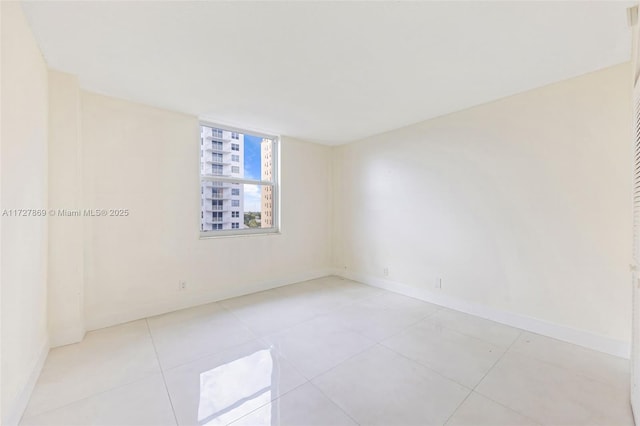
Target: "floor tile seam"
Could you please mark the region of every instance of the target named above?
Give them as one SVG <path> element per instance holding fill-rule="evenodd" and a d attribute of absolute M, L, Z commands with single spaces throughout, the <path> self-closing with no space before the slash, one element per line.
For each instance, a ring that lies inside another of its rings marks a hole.
<path fill-rule="evenodd" d="M 169 372 L 194 362 L 199 361 L 219 353 L 239 347 L 250 342 L 258 342 L 276 351 L 278 355 L 284 359 L 287 363 L 289 368 L 293 370 L 303 379 L 302 382 L 286 392 L 282 393 L 279 397 L 271 399 L 271 400 L 257 407 L 253 410 L 237 419 L 234 419 L 230 424 L 236 422 L 247 415 L 261 408 L 277 399 L 302 386 L 311 381 L 301 374 L 291 362 L 290 360 L 285 357 L 277 350 L 265 342 L 259 336 L 254 339 L 237 345 L 231 346 L 220 351 L 208 354 L 188 362 L 166 369 L 165 372 Z"/>
<path fill-rule="evenodd" d="M 209 323 L 218 322 L 222 324 L 226 321 L 230 321 L 228 317 L 215 318 L 214 315 L 222 313 L 232 316 L 232 320 L 237 320 L 237 317 L 230 312 L 222 312 L 225 310 L 221 308 L 220 311 L 214 312 L 209 314 L 176 321 L 159 325 L 149 323 L 149 330 L 155 330 L 156 333 L 164 329 L 175 326 L 180 326 L 194 324 Z M 154 317 L 143 318 L 148 321 Z M 177 310 L 172 312 L 178 312 Z"/>
<path fill-rule="evenodd" d="M 571 367 L 567 367 L 558 363 L 530 354 L 522 350 L 513 349 L 513 345 L 512 344 L 503 356 L 508 352 L 512 354 L 524 356 L 529 359 L 537 361 L 547 365 L 562 369 L 573 375 L 586 379 L 619 391 L 628 391 L 627 386 L 617 385 L 609 383 L 599 378 L 586 374 Z"/>
<path fill-rule="evenodd" d="M 357 334 L 369 340 L 379 343 L 384 340 L 402 333 L 402 332 L 418 323 L 427 319 L 438 312 L 439 309 L 433 312 L 432 312 L 401 328 L 398 332 L 394 332 L 392 335 L 386 336 L 380 339 L 372 337 L 357 329 L 345 325 L 343 321 L 337 320 L 339 322 L 338 326 L 349 331 Z M 355 301 L 339 307 L 331 311 L 319 314 L 313 318 L 308 319 L 296 325 L 299 325 L 317 318 L 330 315 L 338 310 L 345 309 L 359 302 Z M 388 307 L 384 306 L 380 309 L 387 311 L 392 310 Z M 280 331 L 266 335 L 264 337 L 280 333 L 281 331 Z M 288 329 L 283 329 L 282 331 L 286 331 Z M 289 327 L 289 329 L 294 327 Z"/>
<path fill-rule="evenodd" d="M 362 353 L 369 349 L 370 349 L 377 345 L 378 343 L 371 339 L 367 338 L 372 344 L 365 347 L 359 350 L 355 353 L 340 361 L 335 365 L 317 374 L 310 378 L 301 372 L 295 364 L 292 359 L 284 355 L 278 348 L 274 346 L 270 346 L 274 350 L 283 358 L 293 367 L 293 369 L 308 381 L 311 382 L 316 378 L 332 370 L 341 364 Z"/>
<path fill-rule="evenodd" d="M 252 342 L 258 342 L 263 344 L 266 346 L 270 346 L 259 337 L 253 337 L 252 339 L 239 343 L 210 352 L 200 355 L 188 361 L 182 362 L 178 364 L 165 368 L 163 368 L 161 363 L 160 366 L 161 370 L 165 372 L 171 372 L 171 371 L 185 366 L 192 363 L 203 360 L 210 357 L 229 351 L 236 349 L 244 345 L 248 344 Z"/>
<path fill-rule="evenodd" d="M 150 335 L 156 358 L 159 366 L 163 384 L 165 392 L 169 401 L 170 405 L 173 415 L 176 426 L 179 425 L 176 411 L 167 384 L 164 372 L 158 353 L 157 349 L 149 323 L 147 319 L 145 319 L 146 324 L 149 335 Z"/>
<path fill-rule="evenodd" d="M 470 390 L 465 397 L 455 408 L 447 418 L 443 424 L 443 426 L 447 426 L 447 425 L 453 416 L 457 413 L 460 408 L 468 399 L 473 393 L 475 391 L 471 390 Z"/>
<path fill-rule="evenodd" d="M 386 340 L 397 336 L 402 334 L 419 323 L 427 319 L 431 316 L 435 314 L 435 312 L 434 312 L 424 317 L 422 317 L 414 322 L 411 323 L 404 326 L 399 330 L 396 331 L 391 334 L 379 339 L 375 339 L 377 343 L 381 343 L 381 342 Z M 371 337 L 365 335 L 361 332 L 355 331 L 357 332 L 371 339 Z"/>
<path fill-rule="evenodd" d="M 295 386 L 291 389 L 285 392 L 265 403 L 236 419 L 226 424 L 226 426 L 231 426 L 239 421 L 244 418 L 255 412 L 276 401 L 287 395 L 292 392 L 297 390 L 303 386 L 307 384 L 311 384 L 310 381 L 305 378 L 304 382 L 300 384 Z"/>
<path fill-rule="evenodd" d="M 387 341 L 400 336 L 408 332 L 417 325 L 420 321 L 408 327 L 400 332 L 393 335 L 378 342 L 383 346 L 407 358 L 431 369 L 434 368 L 411 358 L 399 352 L 385 343 Z M 506 353 L 510 347 L 515 341 L 510 344 L 508 348 L 504 348 L 473 336 L 466 335 L 448 327 L 442 326 L 442 327 L 455 334 L 470 338 L 475 340 L 475 341 L 490 345 L 503 351 L 498 360 L 502 358 Z M 454 379 L 447 377 L 449 379 L 459 383 Z M 491 368 L 496 364 L 494 363 Z M 470 387 L 466 385 L 462 386 Z"/>
<path fill-rule="evenodd" d="M 233 309 L 223 306 L 224 311 L 225 310 L 253 335 L 257 338 L 258 338 L 262 337 L 256 333 L 240 316 L 235 313 Z"/>
<path fill-rule="evenodd" d="M 471 389 L 475 391 L 477 388 L 484 380 L 495 367 L 500 363 L 515 344 L 518 340 L 521 335 L 522 335 L 522 330 L 520 333 L 513 341 L 504 351 L 501 355 L 491 366 L 486 372 L 483 376 L 476 384 L 476 385 Z"/>
<path fill-rule="evenodd" d="M 425 368 L 448 381 L 452 382 L 459 386 L 460 386 L 472 392 L 473 388 L 465 384 L 461 383 L 457 380 L 446 375 L 442 373 L 437 370 L 432 366 L 418 360 L 412 358 L 390 347 L 385 345 L 380 341 L 379 345 L 386 349 L 387 349 L 407 360 L 424 368 Z"/>
<path fill-rule="evenodd" d="M 477 394 L 489 400 L 522 416 L 528 419 L 534 423 L 538 425 L 542 426 L 542 423 L 525 413 L 521 412 L 520 410 L 510 406 L 503 402 L 495 399 L 495 398 L 484 393 L 476 389 L 471 392 Z"/>
<path fill-rule="evenodd" d="M 313 316 L 291 325 L 273 332 L 264 334 L 262 335 L 257 333 L 252 327 L 233 311 L 226 308 L 235 318 L 257 338 L 264 338 L 264 337 L 280 333 L 288 330 L 311 320 L 316 319 L 321 316 L 326 314 L 314 312 Z"/>
<path fill-rule="evenodd" d="M 507 352 L 511 347 L 517 340 L 521 333 L 518 334 L 518 335 L 512 342 L 509 346 L 501 355 L 492 365 L 483 376 L 476 384 L 471 390 L 460 404 L 456 408 L 451 414 L 448 418 L 444 425 L 446 426 L 453 416 L 457 413 L 460 408 L 464 403 L 476 390 L 479 385 L 500 360 L 504 357 Z M 505 406 L 502 403 L 501 405 Z M 506 407 L 509 408 L 511 407 Z"/>
<path fill-rule="evenodd" d="M 481 317 L 477 317 L 471 314 L 467 314 L 467 315 L 490 322 L 493 322 L 502 326 L 510 328 L 518 332 L 517 336 L 507 345 L 500 345 L 478 336 L 472 333 L 459 330 L 450 326 L 444 324 L 451 321 L 441 320 L 441 326 L 454 331 L 460 334 L 479 340 L 481 340 L 492 345 L 501 347 L 502 346 L 506 346 L 508 349 L 526 330 L 521 329 L 516 327 L 510 326 L 496 322 L 491 320 L 487 320 Z"/>
<path fill-rule="evenodd" d="M 323 392 L 321 388 L 314 383 L 315 380 L 322 376 L 327 374 L 344 363 L 368 350 L 370 350 L 377 346 L 381 348 L 386 349 L 414 364 L 426 369 L 440 377 L 457 385 L 463 388 L 463 390 L 468 391 L 463 401 L 474 391 L 467 386 L 460 383 L 446 376 L 430 367 L 418 362 L 379 343 L 376 344 L 352 356 L 328 370 L 315 376 L 310 382 L 335 404 L 338 405 L 331 397 Z M 359 423 L 349 415 L 358 425 Z"/>
<path fill-rule="evenodd" d="M 299 368 L 295 365 L 291 359 L 283 354 L 278 348 L 273 345 L 272 346 L 269 342 L 263 341 L 264 344 L 272 350 L 275 351 L 278 356 L 285 360 L 289 367 L 305 380 L 305 383 L 310 381 L 312 379 L 310 379 L 299 370 Z"/>
<path fill-rule="evenodd" d="M 72 405 L 86 400 L 127 386 L 132 385 L 137 383 L 148 379 L 155 375 L 160 373 L 160 370 L 155 372 L 148 373 L 143 376 L 127 382 L 119 384 L 115 386 L 104 389 L 99 391 L 65 403 L 56 407 L 51 408 L 28 415 L 22 419 L 28 419 L 53 412 L 61 409 L 66 408 Z"/>
<path fill-rule="evenodd" d="M 600 351 L 584 346 L 560 339 L 547 335 L 528 330 L 518 328 L 522 333 L 518 338 L 522 337 L 526 334 L 537 336 L 557 342 L 563 345 L 569 345 L 578 348 L 578 349 L 594 353 L 599 356 L 614 358 L 617 360 L 620 360 L 629 362 L 629 359 L 617 356 L 604 352 Z"/>
<path fill-rule="evenodd" d="M 350 414 L 335 401 L 322 389 L 310 380 L 309 383 L 319 392 L 332 404 L 336 407 L 350 419 L 357 425 L 361 425 L 362 424 Z M 315 376 L 318 377 L 320 376 Z"/>
<path fill-rule="evenodd" d="M 314 380 L 315 380 L 322 376 L 327 374 L 334 370 L 343 364 L 360 355 L 367 351 L 372 349 L 380 345 L 376 342 L 373 342 L 373 344 L 359 350 L 355 353 L 350 355 L 346 358 L 340 361 L 336 364 L 325 370 L 315 375 L 311 378 L 309 380 L 312 384 Z"/>
<path fill-rule="evenodd" d="M 305 324 L 306 323 L 324 317 L 331 315 L 327 313 L 320 313 L 311 318 L 306 319 L 298 323 L 293 325 L 274 332 L 263 335 L 262 338 L 266 338 L 280 334 L 289 331 L 294 328 Z M 348 331 L 359 335 L 362 337 L 366 337 L 367 340 L 376 341 L 370 337 L 366 336 L 359 332 L 345 325 L 341 322 L 333 325 L 345 331 Z"/>
<path fill-rule="evenodd" d="M 518 338 L 522 332 L 520 329 L 515 329 L 519 331 L 519 332 L 512 342 L 507 345 L 499 345 L 495 343 L 489 341 L 471 333 L 466 333 L 453 328 L 444 324 L 440 327 L 442 327 L 456 334 L 464 336 L 472 339 L 478 342 L 481 342 L 492 346 L 499 349 L 503 352 L 501 356 L 508 351 Z"/>

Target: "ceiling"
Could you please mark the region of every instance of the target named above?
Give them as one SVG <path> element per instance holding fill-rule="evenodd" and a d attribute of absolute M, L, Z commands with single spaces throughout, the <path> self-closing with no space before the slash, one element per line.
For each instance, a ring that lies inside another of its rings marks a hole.
<path fill-rule="evenodd" d="M 219 2 L 163 1 L 103 2 L 33 1 L 22 5 L 49 67 L 77 75 L 84 89 L 172 110 L 198 115 L 218 123 L 329 144 L 341 144 L 627 61 L 630 49 L 625 9 L 634 2 L 481 2 Z"/>

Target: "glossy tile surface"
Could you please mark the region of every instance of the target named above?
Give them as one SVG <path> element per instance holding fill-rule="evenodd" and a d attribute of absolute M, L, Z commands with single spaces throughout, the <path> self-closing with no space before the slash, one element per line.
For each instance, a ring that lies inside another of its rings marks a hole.
<path fill-rule="evenodd" d="M 239 320 L 232 314 L 218 304 L 210 304 L 170 313 L 148 319 L 149 327 L 157 352 L 161 367 L 165 369 L 171 368 L 210 354 L 253 340 L 256 336 Z"/>
<path fill-rule="evenodd" d="M 25 416 L 32 416 L 120 386 L 160 372 L 159 365 L 145 319 L 87 333 L 84 340 L 80 343 L 51 349 L 25 412 Z"/>
<path fill-rule="evenodd" d="M 445 426 L 535 426 L 540 424 L 533 420 L 515 411 L 493 401 L 473 391 L 447 422 Z"/>
<path fill-rule="evenodd" d="M 312 381 L 325 394 L 360 424 L 375 425 L 410 425 L 443 424 L 468 394 L 470 390 L 384 347 L 376 346 L 350 359 Z"/>
<path fill-rule="evenodd" d="M 167 426 L 176 424 L 169 398 L 164 387 L 161 374 L 157 373 L 145 379 L 104 392 L 38 415 L 24 418 L 21 424 L 27 426 L 68 426 L 105 425 Z"/>
<path fill-rule="evenodd" d="M 591 350 L 575 345 L 524 331 L 513 346 L 512 351 L 521 353 L 558 366 L 589 378 L 609 384 L 623 390 L 629 388 L 629 361 L 624 359 Z"/>
<path fill-rule="evenodd" d="M 628 361 L 340 278 L 328 277 L 179 311 L 88 333 L 83 342 L 51 350 L 21 423 L 25 425 L 295 425 L 537 425 L 632 425 L 628 396 Z"/>
<path fill-rule="evenodd" d="M 312 383 L 307 383 L 265 406 L 261 407 L 235 422 L 231 426 L 298 426 L 302 425 L 309 426 L 352 426 L 357 424 L 315 387 Z"/>
<path fill-rule="evenodd" d="M 181 425 L 216 424 L 227 424 L 247 414 L 279 397 L 283 394 L 305 383 L 306 379 L 275 351 L 259 341 L 253 341 L 166 371 L 165 372 L 166 383 L 178 421 Z"/>
<path fill-rule="evenodd" d="M 521 330 L 495 322 L 480 318 L 467 314 L 444 308 L 436 313 L 430 318 L 437 324 L 462 334 L 482 340 L 494 345 L 507 349 L 521 335 Z"/>
<path fill-rule="evenodd" d="M 332 312 L 328 316 L 343 327 L 365 336 L 375 341 L 379 341 L 394 335 L 430 315 L 434 314 L 439 308 L 435 305 L 418 301 L 414 304 L 398 304 L 397 299 L 389 297 L 391 301 L 396 301 L 396 303 L 388 303 L 386 295 L 376 295 L 376 296 L 350 304 Z"/>
<path fill-rule="evenodd" d="M 478 386 L 476 391 L 543 424 L 564 425 L 633 425 L 633 419 L 629 405 L 628 392 L 577 374 L 572 371 L 517 352 L 508 352 Z"/>
<path fill-rule="evenodd" d="M 403 333 L 383 341 L 383 345 L 467 387 L 473 388 L 493 366 L 503 354 L 505 349 L 471 336 L 463 334 L 443 326 L 437 322 L 430 319 L 426 319 L 410 327 Z"/>
<path fill-rule="evenodd" d="M 277 334 L 267 336 L 263 339 L 271 345 L 287 359 L 308 379 L 315 377 L 363 350 L 374 345 L 374 341 L 347 329 L 323 317 L 318 317 Z"/>

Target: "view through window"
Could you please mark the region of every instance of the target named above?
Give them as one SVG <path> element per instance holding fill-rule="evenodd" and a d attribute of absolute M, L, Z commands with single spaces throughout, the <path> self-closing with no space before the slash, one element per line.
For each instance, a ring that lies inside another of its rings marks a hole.
<path fill-rule="evenodd" d="M 255 135 L 235 130 L 228 130 L 217 126 L 201 123 L 200 153 L 201 197 L 201 233 L 205 235 L 214 235 L 273 232 L 277 231 L 277 138 L 271 136 Z"/>

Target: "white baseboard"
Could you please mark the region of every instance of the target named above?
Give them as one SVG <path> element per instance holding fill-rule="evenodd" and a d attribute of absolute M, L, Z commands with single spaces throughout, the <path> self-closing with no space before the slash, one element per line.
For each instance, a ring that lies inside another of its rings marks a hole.
<path fill-rule="evenodd" d="M 428 302 L 514 327 L 581 346 L 612 355 L 624 358 L 630 359 L 630 342 L 615 339 L 595 334 L 590 332 L 543 320 L 493 308 L 488 306 L 460 299 L 386 279 L 372 276 L 340 270 L 334 270 L 333 274 L 345 278 Z"/>
<path fill-rule="evenodd" d="M 22 390 L 11 407 L 8 407 L 8 413 L 5 413 L 6 417 L 1 422 L 3 426 L 17 426 L 19 423 L 29 401 L 49 352 L 49 343 L 47 339 L 44 343 L 32 368 L 26 383 Z"/>
<path fill-rule="evenodd" d="M 87 318 L 86 330 L 90 331 L 162 314 L 178 310 L 245 295 L 313 279 L 324 277 L 332 274 L 332 269 L 326 268 L 312 271 L 307 271 L 273 279 L 238 286 L 222 290 L 217 289 L 207 293 L 200 293 L 183 294 L 181 299 L 165 300 L 129 310 L 110 312 L 108 316 Z"/>

